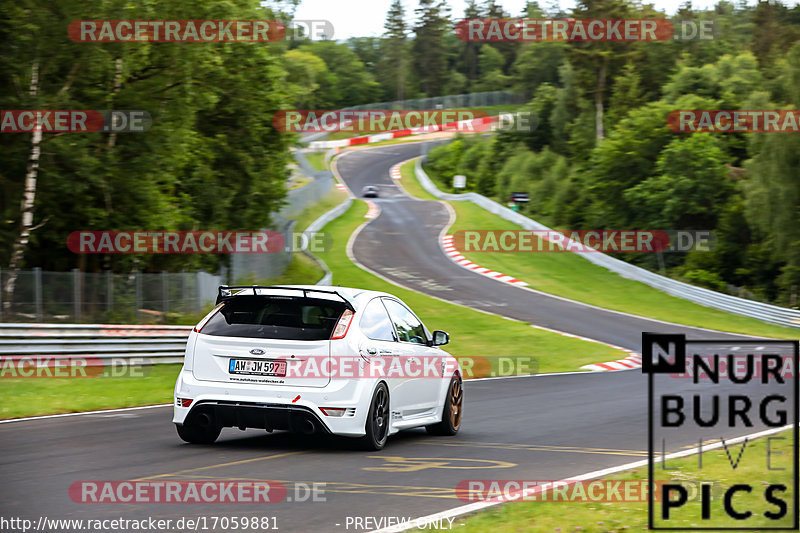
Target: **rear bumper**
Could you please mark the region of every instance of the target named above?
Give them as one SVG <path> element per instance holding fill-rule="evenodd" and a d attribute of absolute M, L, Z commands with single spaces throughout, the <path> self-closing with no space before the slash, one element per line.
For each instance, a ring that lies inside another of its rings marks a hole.
<path fill-rule="evenodd" d="M 313 425 L 313 432 L 328 433 L 345 436 L 365 436 L 365 424 L 372 392 L 377 384 L 376 380 L 357 379 L 331 381 L 327 387 L 295 387 L 212 382 L 196 380 L 190 370 L 182 370 L 176 382 L 173 401 L 174 424 L 192 423 L 193 417 L 209 416 L 222 427 L 240 427 L 273 430 L 289 430 L 307 433 L 311 432 L 309 422 Z M 326 416 L 319 407 L 334 407 L 347 409 L 346 415 L 339 417 Z M 182 407 L 177 403 L 179 398 L 192 399 L 191 407 Z"/>
<path fill-rule="evenodd" d="M 268 430 L 289 430 L 307 434 L 316 433 L 332 433 L 324 421 L 310 407 L 282 404 L 250 403 L 245 402 L 204 400 L 193 405 L 185 420 L 191 420 L 203 413 L 210 417 L 217 424 L 223 427 L 256 428 Z"/>

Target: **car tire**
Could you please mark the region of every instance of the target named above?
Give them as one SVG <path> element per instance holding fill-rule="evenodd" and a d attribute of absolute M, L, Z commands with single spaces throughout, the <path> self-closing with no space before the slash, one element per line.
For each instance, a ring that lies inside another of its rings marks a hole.
<path fill-rule="evenodd" d="M 443 409 L 442 418 L 441 422 L 426 427 L 427 432 L 433 435 L 448 436 L 452 436 L 457 434 L 461 426 L 463 406 L 463 388 L 461 378 L 455 375 L 451 380 L 448 388 Z"/>
<path fill-rule="evenodd" d="M 202 420 L 207 423 L 185 423 L 182 425 L 175 424 L 179 437 L 186 442 L 194 444 L 213 444 L 223 429 L 207 416 Z"/>
<path fill-rule="evenodd" d="M 360 439 L 361 448 L 372 451 L 377 451 L 383 449 L 388 439 L 390 421 L 389 398 L 389 393 L 388 388 L 384 382 L 380 382 L 376 388 L 372 396 L 365 426 L 366 435 Z"/>

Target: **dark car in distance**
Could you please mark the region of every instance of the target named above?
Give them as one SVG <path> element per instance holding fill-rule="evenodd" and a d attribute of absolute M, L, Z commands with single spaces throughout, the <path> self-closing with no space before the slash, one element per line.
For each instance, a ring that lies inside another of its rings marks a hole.
<path fill-rule="evenodd" d="M 373 185 L 369 185 L 362 188 L 362 196 L 366 198 L 377 198 L 379 195 L 379 188 Z"/>

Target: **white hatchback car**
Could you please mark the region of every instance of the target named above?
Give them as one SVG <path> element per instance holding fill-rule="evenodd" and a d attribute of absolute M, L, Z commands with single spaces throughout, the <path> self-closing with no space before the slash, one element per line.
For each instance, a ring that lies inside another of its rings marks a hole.
<path fill-rule="evenodd" d="M 457 359 L 438 347 L 449 342 L 449 335 L 441 330 L 431 333 L 400 299 L 386 293 L 339 287 L 301 286 L 273 287 L 253 286 L 221 286 L 216 308 L 196 325 L 188 339 L 183 367 L 177 380 L 174 395 L 174 421 L 180 438 L 191 443 L 213 443 L 223 427 L 254 428 L 288 430 L 310 434 L 317 432 L 360 438 L 366 449 L 382 449 L 390 435 L 404 429 L 423 426 L 432 434 L 455 435 L 461 426 L 463 399 L 461 372 Z"/>

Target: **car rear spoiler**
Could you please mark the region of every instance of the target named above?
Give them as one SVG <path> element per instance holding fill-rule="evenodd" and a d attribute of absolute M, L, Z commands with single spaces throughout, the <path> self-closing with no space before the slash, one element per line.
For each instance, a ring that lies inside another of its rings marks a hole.
<path fill-rule="evenodd" d="M 354 307 L 346 298 L 336 291 L 317 289 L 295 287 L 277 286 L 265 286 L 255 285 L 237 286 L 221 285 L 218 289 L 218 295 L 216 299 L 216 305 L 236 296 L 243 294 L 245 290 L 253 290 L 253 295 L 257 295 L 257 290 L 262 289 L 299 291 L 303 292 L 303 297 L 308 297 L 308 293 L 319 293 L 332 294 L 338 296 L 344 303 L 346 307 L 352 311 L 356 311 Z M 233 293 L 234 290 L 240 290 L 236 294 Z"/>

